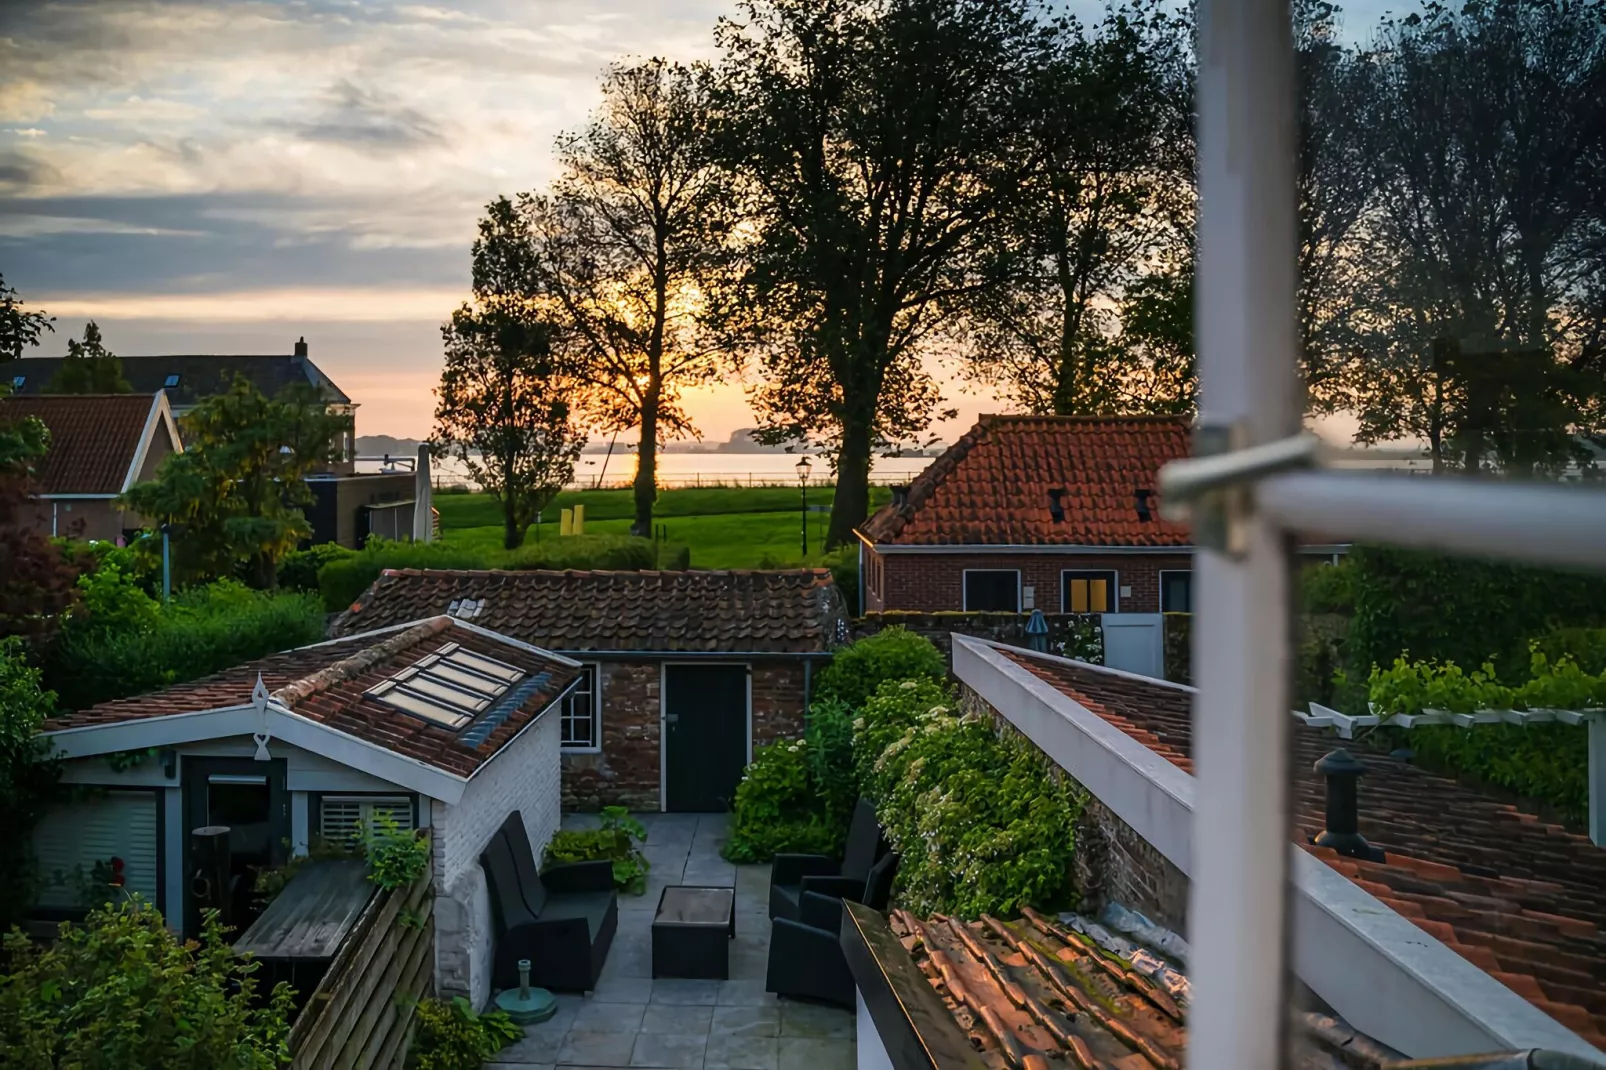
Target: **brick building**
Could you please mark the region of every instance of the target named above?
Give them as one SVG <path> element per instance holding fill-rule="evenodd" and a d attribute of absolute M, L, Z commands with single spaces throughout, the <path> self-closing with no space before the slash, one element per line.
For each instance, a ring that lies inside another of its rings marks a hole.
<path fill-rule="evenodd" d="M 129 536 L 146 524 L 143 517 L 118 507 L 114 500 L 138 482 L 152 478 L 163 458 L 183 448 L 165 393 L 155 392 L 146 394 L 58 395 L 0 398 L 0 422 L 8 423 L 37 417 L 51 433 L 47 454 L 34 466 L 34 495 L 30 503 L 33 526 L 48 535 L 112 541 Z"/>
<path fill-rule="evenodd" d="M 862 594 L 866 611 L 964 611 L 1072 613 L 1146 613 L 1191 611 L 1191 541 L 1187 527 L 1160 518 L 1156 488 L 1159 467 L 1190 452 L 1190 422 L 1184 417 L 1055 417 L 983 415 L 977 424 L 864 524 L 859 532 Z"/>
<path fill-rule="evenodd" d="M 333 636 L 352 634 L 444 612 L 582 662 L 585 676 L 565 703 L 562 722 L 564 805 L 575 810 L 622 804 L 638 810 L 719 811 L 726 809 L 755 747 L 801 733 L 815 669 L 849 633 L 845 605 L 827 570 L 634 572 L 614 571 L 441 571 L 389 569 L 332 627 Z"/>

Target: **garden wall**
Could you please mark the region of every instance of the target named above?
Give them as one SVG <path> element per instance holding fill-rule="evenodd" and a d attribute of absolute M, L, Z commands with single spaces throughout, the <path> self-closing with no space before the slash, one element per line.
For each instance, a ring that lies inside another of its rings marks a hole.
<path fill-rule="evenodd" d="M 410 886 L 380 893 L 371 900 L 292 1027 L 289 1043 L 293 1070 L 317 1068 L 399 1070 L 404 1064 L 415 1004 L 433 990 L 434 902 L 432 875 L 428 871 Z"/>
<path fill-rule="evenodd" d="M 1021 647 L 1030 646 L 1025 630 L 1031 614 L 988 612 L 923 612 L 887 611 L 865 614 L 853 622 L 853 638 L 857 640 L 878 633 L 885 628 L 900 626 L 927 638 L 940 649 L 951 664 L 951 634 L 958 633 Z M 1045 614 L 1048 629 L 1048 651 L 1101 665 L 1103 658 L 1102 632 L 1097 614 Z"/>

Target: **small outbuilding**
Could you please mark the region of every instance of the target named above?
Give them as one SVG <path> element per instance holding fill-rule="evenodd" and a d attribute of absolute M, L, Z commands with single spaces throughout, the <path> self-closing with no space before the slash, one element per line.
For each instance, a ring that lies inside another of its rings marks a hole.
<path fill-rule="evenodd" d="M 582 679 L 563 703 L 562 721 L 564 805 L 577 810 L 613 804 L 648 810 L 717 812 L 727 808 L 755 747 L 801 733 L 816 670 L 850 634 L 846 604 L 826 569 L 727 571 L 473 571 L 389 569 L 332 626 L 332 635 L 346 635 L 438 613 L 466 620 L 582 663 Z"/>

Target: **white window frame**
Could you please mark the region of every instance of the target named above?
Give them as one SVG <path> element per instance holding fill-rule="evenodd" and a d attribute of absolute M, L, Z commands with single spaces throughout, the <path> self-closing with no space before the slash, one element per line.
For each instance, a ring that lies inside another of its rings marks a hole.
<path fill-rule="evenodd" d="M 1109 589 L 1111 608 L 1103 612 L 1114 613 L 1120 612 L 1120 573 L 1118 569 L 1110 568 L 1067 568 L 1061 570 L 1059 576 L 1060 612 L 1064 614 L 1072 613 L 1066 595 L 1066 577 L 1071 574 L 1106 573 L 1114 578 Z"/>
<path fill-rule="evenodd" d="M 1198 194 L 1196 323 L 1201 439 L 1211 455 L 1168 464 L 1161 474 L 1161 499 L 1174 517 L 1197 501 L 1209 511 L 1192 519 L 1197 541 L 1193 641 L 1196 797 L 1189 910 L 1193 995 L 1186 1062 L 1191 1070 L 1268 1070 L 1283 1065 L 1290 999 L 1288 789 L 1291 534 L 1309 530 L 1345 542 L 1367 540 L 1526 563 L 1606 570 L 1606 499 L 1599 492 L 1560 486 L 1479 483 L 1476 479 L 1295 469 L 1315 467 L 1314 442 L 1301 434 L 1297 315 L 1296 86 L 1289 0 L 1202 0 L 1198 6 L 1197 149 Z"/>
<path fill-rule="evenodd" d="M 1194 569 L 1163 569 L 1158 571 L 1157 586 L 1159 612 L 1163 613 L 1170 612 L 1193 612 L 1193 579 Z M 1174 611 L 1166 609 L 1165 600 L 1165 577 L 1178 574 L 1189 576 L 1189 609 L 1184 611 Z"/>
<path fill-rule="evenodd" d="M 602 677 L 600 664 L 588 662 L 582 665 L 583 672 L 589 674 L 592 734 L 594 742 L 592 746 L 573 746 L 562 742 L 562 736 L 569 722 L 568 706 L 576 692 L 572 690 L 563 698 L 563 707 L 559 709 L 560 723 L 560 752 L 566 754 L 596 754 L 602 752 L 602 714 L 601 709 Z"/>
<path fill-rule="evenodd" d="M 1013 612 L 1020 613 L 1023 600 L 1022 589 L 1022 574 L 1020 569 L 1000 568 L 967 568 L 962 570 L 961 589 L 962 611 L 971 612 L 968 600 L 968 577 L 972 572 L 1001 573 L 1013 572 L 1016 579 L 1016 607 Z M 976 610 L 976 612 L 1007 612 L 994 610 Z"/>

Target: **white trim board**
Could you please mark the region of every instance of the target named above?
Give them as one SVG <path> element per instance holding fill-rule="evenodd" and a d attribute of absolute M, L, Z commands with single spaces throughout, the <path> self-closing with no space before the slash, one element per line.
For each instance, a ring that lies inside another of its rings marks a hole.
<path fill-rule="evenodd" d="M 1293 966 L 1297 975 L 1353 1026 L 1415 1059 L 1542 1047 L 1599 1061 L 1602 1053 L 1317 858 L 1291 843 Z M 953 635 L 953 673 L 1185 874 L 1191 873 L 1195 778 L 1003 655 L 1001 645 L 957 634 Z M 1061 663 L 1067 660 L 1032 654 L 1032 658 Z M 1195 689 L 1144 679 L 1147 684 Z"/>

